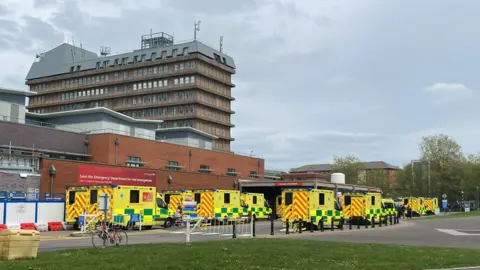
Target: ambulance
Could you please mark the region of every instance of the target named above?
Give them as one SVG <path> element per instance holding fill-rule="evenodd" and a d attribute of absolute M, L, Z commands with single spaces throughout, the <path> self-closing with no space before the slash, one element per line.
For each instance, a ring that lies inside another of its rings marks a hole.
<path fill-rule="evenodd" d="M 242 209 L 242 214 L 246 212 L 247 212 L 247 216 L 249 211 L 252 213 L 254 219 L 270 219 L 272 214 L 272 210 L 267 202 L 264 197 L 264 194 L 258 193 L 241 193 L 241 197 L 242 201 L 246 204 L 246 208 L 248 209 Z"/>
<path fill-rule="evenodd" d="M 384 198 L 386 199 L 382 199 L 382 213 L 384 216 L 388 216 L 392 215 L 393 216 L 397 216 L 397 208 L 396 208 L 394 200 L 392 199 Z"/>
<path fill-rule="evenodd" d="M 313 225 L 315 229 L 319 227 L 322 220 L 324 227 L 331 227 L 332 218 L 334 222 L 334 226 L 339 226 L 343 219 L 342 208 L 335 198 L 334 191 L 314 189 L 309 188 L 307 189 L 286 189 L 282 191 L 282 200 L 284 203 L 284 213 L 282 217 L 282 221 L 285 226 L 287 219 L 293 231 L 297 230 L 300 224 L 304 229 L 311 225 Z"/>
<path fill-rule="evenodd" d="M 66 223 L 74 226 L 75 230 L 79 228 L 79 220 L 81 215 L 87 214 L 86 223 L 95 224 L 101 221 L 105 220 L 104 213 L 100 209 L 102 194 L 108 194 L 108 209 L 106 219 L 107 223 L 114 223 L 129 229 L 141 225 L 143 229 L 149 229 L 155 226 L 168 225 L 167 222 L 169 220 L 168 207 L 160 194 L 156 192 L 156 187 L 134 186 L 112 185 L 73 186 L 66 189 Z M 136 217 L 140 217 L 140 221 L 132 221 Z"/>
<path fill-rule="evenodd" d="M 282 195 L 278 195 L 276 198 L 276 218 L 281 218 L 283 216 L 284 210 L 284 206 L 282 202 Z"/>
<path fill-rule="evenodd" d="M 438 200 L 438 198 L 425 198 L 425 214 L 428 215 L 434 215 L 436 209 L 439 209 Z"/>
<path fill-rule="evenodd" d="M 248 207 L 241 197 L 240 191 L 232 190 L 223 190 L 212 189 L 208 190 L 192 190 L 194 200 L 197 204 L 196 207 L 197 215 L 202 217 L 209 218 L 214 218 L 237 217 L 246 216 L 249 214 L 245 211 L 249 208 Z"/>
<path fill-rule="evenodd" d="M 183 209 L 184 200 L 185 201 L 190 201 L 194 198 L 192 198 L 193 194 L 191 190 L 187 190 L 183 189 L 184 190 L 174 191 L 164 191 L 161 193 L 164 199 L 168 206 L 169 215 L 173 216 L 178 208 L 179 206 Z"/>
<path fill-rule="evenodd" d="M 410 207 L 412 210 L 412 216 L 417 216 L 415 217 L 421 216 L 425 214 L 425 199 L 421 197 L 404 197 L 403 199 L 402 197 L 402 202 L 405 208 L 405 215 L 408 215 L 408 208 Z"/>
<path fill-rule="evenodd" d="M 359 222 L 364 223 L 366 219 L 370 225 L 372 222 L 372 217 L 377 224 L 382 215 L 382 198 L 381 193 L 370 192 L 368 193 L 344 193 L 342 201 L 343 212 L 345 219 L 355 223 Z"/>

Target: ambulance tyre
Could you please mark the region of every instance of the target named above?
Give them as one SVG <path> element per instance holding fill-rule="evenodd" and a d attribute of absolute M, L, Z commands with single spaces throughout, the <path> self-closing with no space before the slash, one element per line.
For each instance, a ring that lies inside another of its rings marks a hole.
<path fill-rule="evenodd" d="M 164 228 L 167 228 L 172 227 L 173 223 L 173 219 L 172 218 L 168 218 L 165 222 L 164 224 Z"/>
<path fill-rule="evenodd" d="M 75 222 L 73 225 L 73 229 L 76 230 L 80 230 L 80 227 L 78 217 L 77 219 L 76 217 Z"/>

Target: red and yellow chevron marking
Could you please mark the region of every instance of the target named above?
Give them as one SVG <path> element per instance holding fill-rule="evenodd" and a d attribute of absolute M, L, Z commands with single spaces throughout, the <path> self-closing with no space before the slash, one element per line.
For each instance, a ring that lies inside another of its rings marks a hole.
<path fill-rule="evenodd" d="M 304 219 L 302 220 L 308 219 L 308 199 L 307 201 L 308 192 L 306 191 L 299 191 L 294 193 L 293 200 L 293 217 L 296 219 Z"/>
<path fill-rule="evenodd" d="M 364 202 L 363 198 L 356 198 L 352 197 L 351 202 L 351 216 L 358 217 L 359 217 L 363 216 Z"/>
<path fill-rule="evenodd" d="M 418 205 L 417 200 L 412 200 L 411 205 L 412 211 L 417 211 L 418 209 Z"/>
<path fill-rule="evenodd" d="M 87 202 L 87 194 L 77 193 L 75 196 L 75 203 L 71 205 L 69 205 L 67 213 L 67 219 L 73 219 L 81 215 L 82 214 L 86 211 L 88 211 L 88 207 L 86 210 Z"/>
<path fill-rule="evenodd" d="M 177 211 L 178 205 L 182 206 L 181 199 L 180 201 L 180 196 L 172 195 L 171 194 L 170 199 L 168 206 L 168 210 L 173 213 L 175 213 Z"/>
<path fill-rule="evenodd" d="M 201 194 L 200 204 L 197 205 L 197 215 L 201 216 L 202 217 L 211 217 L 214 215 L 214 211 L 213 194 L 209 192 L 207 192 Z"/>

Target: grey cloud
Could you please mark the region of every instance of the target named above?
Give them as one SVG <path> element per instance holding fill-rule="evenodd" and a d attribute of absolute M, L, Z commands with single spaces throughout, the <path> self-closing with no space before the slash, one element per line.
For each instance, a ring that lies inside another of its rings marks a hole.
<path fill-rule="evenodd" d="M 182 0 L 166 0 L 162 3 L 176 10 L 194 13 L 201 13 L 211 15 L 215 14 L 226 15 L 234 13 L 238 13 L 247 10 L 254 10 L 258 8 L 258 1 L 252 0 L 233 1 L 217 0 L 188 1 Z M 189 20 L 193 23 L 194 20 Z"/>
<path fill-rule="evenodd" d="M 39 8 L 41 7 L 53 5 L 58 4 L 58 0 L 35 0 L 34 5 L 35 8 Z"/>

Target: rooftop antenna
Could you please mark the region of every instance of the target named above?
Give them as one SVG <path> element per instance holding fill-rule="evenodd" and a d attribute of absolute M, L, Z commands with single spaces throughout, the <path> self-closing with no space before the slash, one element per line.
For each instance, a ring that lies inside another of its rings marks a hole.
<path fill-rule="evenodd" d="M 201 22 L 200 20 L 194 24 L 194 40 L 198 39 L 196 38 L 197 36 L 197 32 L 200 31 L 200 26 Z"/>
<path fill-rule="evenodd" d="M 75 53 L 76 55 L 75 50 L 74 36 L 72 36 L 72 45 L 73 47 L 71 49 L 72 54 L 73 62 L 75 62 Z"/>
<path fill-rule="evenodd" d="M 222 54 L 223 52 L 223 36 L 221 36 L 220 39 L 220 46 L 219 50 Z"/>
<path fill-rule="evenodd" d="M 111 48 L 106 46 L 101 46 L 100 54 L 105 57 L 106 56 L 110 54 L 111 52 Z"/>

